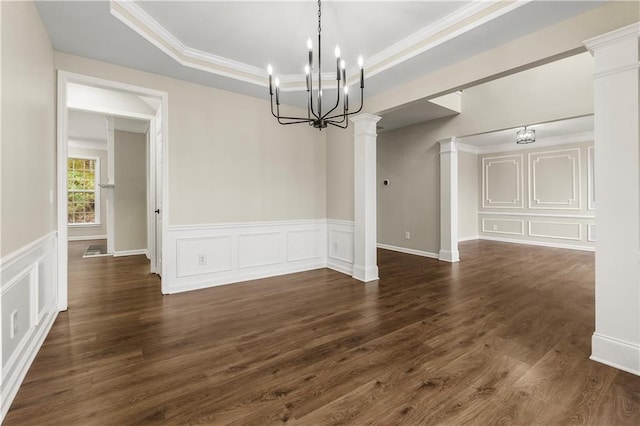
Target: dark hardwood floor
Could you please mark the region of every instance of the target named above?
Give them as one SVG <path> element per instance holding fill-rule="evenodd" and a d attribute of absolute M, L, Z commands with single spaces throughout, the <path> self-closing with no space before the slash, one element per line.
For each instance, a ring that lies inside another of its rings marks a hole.
<path fill-rule="evenodd" d="M 597 425 L 640 424 L 640 378 L 588 360 L 594 324 L 594 253 L 480 241 L 461 244 L 462 263 L 452 264 L 383 250 L 379 250 L 380 282 L 362 284 L 343 274 L 325 269 L 162 297 L 159 280 L 150 274 L 145 257 L 80 259 L 87 242 L 70 244 L 69 311 L 60 314 L 24 382 L 5 421 L 6 425 L 184 423 L 225 424 L 411 424 L 593 424 Z"/>

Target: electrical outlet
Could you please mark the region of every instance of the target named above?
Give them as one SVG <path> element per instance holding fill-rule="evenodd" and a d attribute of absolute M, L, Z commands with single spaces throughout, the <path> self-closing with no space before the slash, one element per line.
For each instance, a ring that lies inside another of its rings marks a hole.
<path fill-rule="evenodd" d="M 497 231 L 498 229 L 498 225 L 494 224 L 493 226 L 492 224 L 492 229 L 493 231 Z"/>
<path fill-rule="evenodd" d="M 18 317 L 18 310 L 15 310 L 11 313 L 10 318 L 10 338 L 14 338 L 17 334 L 18 330 L 18 321 L 17 323 Z"/>
<path fill-rule="evenodd" d="M 406 231 L 408 232 L 405 232 L 405 239 L 409 240 L 411 238 L 410 236 L 410 232 Z"/>
<path fill-rule="evenodd" d="M 199 254 L 198 257 L 198 262 L 199 266 L 202 266 L 207 264 L 206 254 Z"/>

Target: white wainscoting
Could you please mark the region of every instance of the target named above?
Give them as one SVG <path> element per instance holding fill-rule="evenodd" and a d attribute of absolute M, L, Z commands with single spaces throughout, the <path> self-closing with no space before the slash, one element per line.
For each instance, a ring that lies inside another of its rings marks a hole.
<path fill-rule="evenodd" d="M 169 226 L 167 250 L 163 255 L 168 266 L 163 280 L 163 293 L 168 294 L 203 288 L 327 267 L 327 219 L 307 220 L 176 226 Z M 353 247 L 353 236 L 349 242 Z M 343 250 L 341 242 L 339 248 Z"/>
<path fill-rule="evenodd" d="M 57 316 L 56 289 L 57 266 L 56 233 L 53 232 L 4 257 L 0 261 L 1 287 L 2 337 L 2 374 L 0 423 L 5 416 L 31 364 Z M 12 315 L 15 319 L 15 328 L 13 326 Z"/>
<path fill-rule="evenodd" d="M 482 158 L 482 208 L 523 208 L 523 157 L 520 153 L 516 155 L 507 155 Z"/>
<path fill-rule="evenodd" d="M 329 219 L 327 222 L 328 234 L 328 246 L 327 267 L 334 270 L 350 275 L 353 275 L 354 247 L 354 222 L 350 221 Z"/>
<path fill-rule="evenodd" d="M 580 148 L 530 153 L 528 157 L 529 173 L 529 209 L 580 210 L 581 206 L 580 197 L 581 193 Z"/>
<path fill-rule="evenodd" d="M 481 223 L 481 231 L 487 233 L 505 234 L 516 235 L 524 235 L 524 220 L 496 218 L 482 218 Z"/>

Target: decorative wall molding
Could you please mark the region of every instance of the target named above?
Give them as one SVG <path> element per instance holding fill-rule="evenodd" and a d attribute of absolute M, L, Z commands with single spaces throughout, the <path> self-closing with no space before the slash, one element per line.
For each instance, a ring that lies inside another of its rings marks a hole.
<path fill-rule="evenodd" d="M 522 188 L 523 184 L 523 154 L 515 155 L 488 157 L 482 158 L 482 208 L 523 208 Z M 505 192 L 505 188 L 498 189 L 494 186 L 504 183 L 505 178 L 512 182 L 512 187 L 510 192 L 505 194 L 499 192 Z"/>
<path fill-rule="evenodd" d="M 328 237 L 327 260 L 327 267 L 334 270 L 350 275 L 353 275 L 354 249 L 354 222 L 342 220 L 328 219 L 327 222 Z"/>
<path fill-rule="evenodd" d="M 56 282 L 57 234 L 53 232 L 0 259 L 2 314 L 2 324 L 10 324 L 11 314 L 16 313 L 16 333 L 8 327 L 2 328 L 2 343 L 3 353 L 9 356 L 2 358 L 2 376 L 0 420 L 4 418 L 28 370 L 51 327 L 57 315 Z"/>
<path fill-rule="evenodd" d="M 558 213 L 533 213 L 511 212 L 503 212 L 495 211 L 485 212 L 481 211 L 477 213 L 480 215 L 503 216 L 530 217 L 558 218 L 583 219 L 589 219 L 594 220 L 596 216 L 592 215 L 568 214 Z"/>
<path fill-rule="evenodd" d="M 536 221 L 528 221 L 528 235 L 533 237 L 557 239 L 580 241 L 582 240 L 582 226 L 580 223 L 562 222 Z M 560 233 L 562 228 L 565 228 L 566 233 Z M 570 235 L 572 231 L 576 234 L 574 236 Z"/>
<path fill-rule="evenodd" d="M 587 241 L 591 242 L 595 242 L 596 240 L 596 225 L 594 224 L 588 224 L 587 227 Z"/>
<path fill-rule="evenodd" d="M 595 195 L 595 155 L 594 146 L 587 147 L 587 176 L 588 198 L 587 209 L 593 212 L 596 208 Z"/>
<path fill-rule="evenodd" d="M 106 240 L 108 236 L 104 235 L 90 235 L 88 236 L 72 236 L 68 237 L 68 241 L 80 241 L 99 240 Z"/>
<path fill-rule="evenodd" d="M 501 234 L 520 235 L 524 235 L 524 220 L 500 219 L 482 218 L 481 224 L 481 231 L 487 233 Z"/>
<path fill-rule="evenodd" d="M 581 210 L 581 199 L 580 148 L 528 153 L 529 171 L 529 209 Z M 560 184 L 569 184 L 569 194 L 550 194 L 543 191 L 558 190 Z M 539 179 L 551 179 L 555 175 L 567 172 L 571 180 L 555 179 L 539 184 Z M 563 161 L 568 170 L 549 170 L 550 164 L 545 167 L 544 162 L 557 166 Z"/>
<path fill-rule="evenodd" d="M 600 334 L 595 332 L 592 337 L 592 353 L 590 359 L 633 374 L 640 376 L 640 345 Z"/>
<path fill-rule="evenodd" d="M 542 241 L 537 241 L 521 239 L 507 238 L 482 235 L 478 239 L 485 240 L 502 242 L 511 243 L 538 246 L 557 248 L 577 250 L 586 251 L 595 251 L 595 248 L 592 246 L 584 246 L 580 245 L 564 244 L 552 242 Z"/>
<path fill-rule="evenodd" d="M 413 249 L 384 244 L 377 244 L 378 249 L 379 248 L 398 252 L 425 257 L 436 259 L 439 259 L 439 254 L 430 252 Z"/>
<path fill-rule="evenodd" d="M 321 268 L 328 266 L 327 247 L 327 219 L 305 220 L 202 225 L 169 226 L 167 249 L 164 254 L 167 271 L 163 276 L 165 293 L 174 293 L 203 288 Z M 349 243 L 353 244 L 352 232 Z"/>

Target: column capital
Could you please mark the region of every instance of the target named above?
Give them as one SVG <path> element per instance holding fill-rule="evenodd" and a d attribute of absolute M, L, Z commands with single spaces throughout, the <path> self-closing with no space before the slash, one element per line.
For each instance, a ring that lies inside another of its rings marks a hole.
<path fill-rule="evenodd" d="M 377 123 L 381 118 L 382 117 L 378 116 L 372 114 L 366 113 L 363 113 L 356 115 L 349 118 L 349 120 L 355 124 L 357 124 L 361 122 L 365 123 L 366 122 L 370 122 Z"/>
<path fill-rule="evenodd" d="M 458 151 L 457 143 L 458 139 L 455 137 L 451 137 L 449 138 L 440 139 L 437 141 L 440 145 L 440 154 L 447 153 L 457 153 Z"/>
<path fill-rule="evenodd" d="M 584 41 L 583 43 L 588 50 L 593 54 L 594 51 L 602 47 L 613 44 L 625 39 L 636 39 L 640 38 L 640 22 L 638 22 L 633 24 L 620 28 Z"/>

